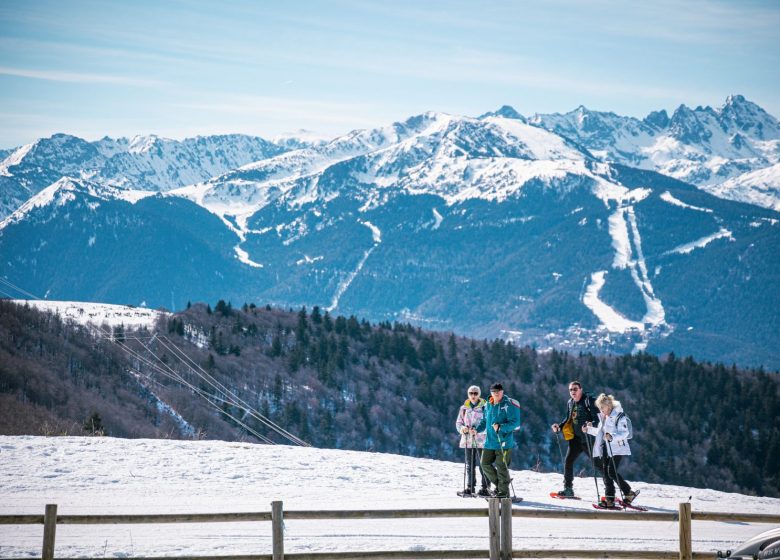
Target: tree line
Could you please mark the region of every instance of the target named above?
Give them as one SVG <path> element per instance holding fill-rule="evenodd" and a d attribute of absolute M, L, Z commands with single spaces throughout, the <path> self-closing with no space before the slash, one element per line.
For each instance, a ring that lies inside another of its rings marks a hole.
<path fill-rule="evenodd" d="M 285 310 L 252 304 L 235 307 L 221 300 L 214 306 L 197 303 L 159 323 L 157 332 L 183 350 L 198 365 L 271 420 L 315 446 L 387 452 L 457 461 L 462 460 L 453 423 L 469 385 L 478 384 L 485 394 L 491 382 L 502 381 L 507 394 L 519 400 L 522 408 L 522 423 L 512 468 L 550 471 L 562 469 L 556 442 L 548 427 L 565 415 L 568 381 L 579 378 L 588 393 L 614 393 L 634 422 L 633 456 L 623 470 L 629 479 L 704 487 L 775 496 L 780 495 L 780 427 L 779 374 L 756 369 L 744 369 L 669 355 L 661 358 L 644 353 L 621 356 L 598 356 L 518 347 L 503 340 L 474 340 L 450 333 L 430 332 L 409 324 L 385 322 L 373 324 L 352 316 L 333 316 L 317 307 Z M 123 386 L 142 402 L 134 431 L 117 421 L 116 415 L 130 413 L 104 406 L 99 400 L 74 412 L 23 385 L 0 362 L 0 396 L 30 403 L 82 423 L 92 412 L 99 412 L 105 434 L 139 437 L 151 428 L 168 437 L 184 437 L 184 433 L 160 413 L 155 400 L 166 402 L 185 418 L 200 437 L 253 440 L 234 418 L 272 439 L 277 437 L 231 404 L 226 404 L 198 375 L 157 341 L 151 341 L 148 349 L 195 386 L 211 393 L 222 414 L 188 389 L 136 363 L 131 365 L 136 377 L 124 370 L 130 366 L 120 351 L 104 342 L 94 347 L 99 359 L 92 374 L 108 387 Z M 0 321 L 0 352 L 6 347 L 6 313 Z M 34 344 L 27 346 L 25 362 L 38 364 Z M 59 324 L 60 336 L 69 328 L 89 339 L 88 332 Z M 101 366 L 111 357 L 110 382 Z M 40 313 L 34 321 L 56 321 Z M 40 330 L 16 326 L 28 335 Z M 67 366 L 61 359 L 56 365 L 61 370 Z"/>

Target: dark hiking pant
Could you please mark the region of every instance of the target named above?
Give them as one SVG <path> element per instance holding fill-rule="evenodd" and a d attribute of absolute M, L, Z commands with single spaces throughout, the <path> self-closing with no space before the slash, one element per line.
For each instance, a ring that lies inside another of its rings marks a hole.
<path fill-rule="evenodd" d="M 577 436 L 570 440 L 568 440 L 568 447 L 564 462 L 564 487 L 572 487 L 573 483 L 573 470 L 574 463 L 579 456 L 584 453 L 586 457 L 590 460 L 590 454 L 588 441 L 584 438 L 588 437 L 584 435 L 582 436 Z M 599 462 L 593 462 L 596 464 Z"/>
<path fill-rule="evenodd" d="M 605 496 L 608 498 L 615 498 L 615 482 L 617 482 L 623 496 L 627 494 L 631 491 L 631 487 L 619 474 L 617 470 L 624 456 L 619 455 L 609 458 L 605 450 L 603 455 L 596 460 L 596 464 L 600 466 L 603 474 L 602 476 L 605 488 Z"/>
<path fill-rule="evenodd" d="M 481 480 L 481 488 L 488 488 L 488 481 L 483 472 L 480 462 L 480 449 L 473 447 L 470 448 L 465 448 L 465 459 L 467 474 L 467 482 L 466 489 L 469 489 L 473 493 L 475 489 L 476 481 L 476 469 L 479 468 Z"/>
<path fill-rule="evenodd" d="M 496 492 L 499 497 L 509 497 L 509 490 L 510 478 L 508 469 L 511 462 L 511 449 L 503 450 L 483 449 L 481 457 L 481 464 L 482 470 L 485 476 L 490 482 L 496 486 Z"/>

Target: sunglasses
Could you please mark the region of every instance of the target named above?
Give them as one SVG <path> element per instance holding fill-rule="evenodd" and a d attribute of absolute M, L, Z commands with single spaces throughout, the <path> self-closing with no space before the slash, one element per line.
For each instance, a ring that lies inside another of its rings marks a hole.
<path fill-rule="evenodd" d="M 479 393 L 477 392 L 469 392 L 469 395 L 479 395 Z"/>
<path fill-rule="evenodd" d="M 580 388 L 578 387 L 571 387 L 573 388 L 569 388 L 569 392 L 576 392 L 580 390 Z"/>

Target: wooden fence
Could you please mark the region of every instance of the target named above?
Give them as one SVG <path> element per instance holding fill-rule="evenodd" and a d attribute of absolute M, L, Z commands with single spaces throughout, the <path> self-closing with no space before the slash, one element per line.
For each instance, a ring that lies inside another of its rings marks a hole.
<path fill-rule="evenodd" d="M 714 557 L 714 552 L 693 552 L 691 526 L 693 520 L 735 522 L 780 523 L 780 515 L 702 512 L 693 512 L 690 503 L 681 503 L 677 512 L 622 512 L 579 510 L 543 510 L 527 508 L 513 508 L 510 500 L 489 499 L 487 509 L 332 510 L 312 511 L 284 511 L 282 501 L 274 501 L 270 512 L 203 514 L 117 515 L 57 515 L 57 504 L 46 505 L 44 515 L 0 515 L 0 525 L 43 524 L 42 560 L 54 560 L 56 526 L 65 524 L 208 523 L 218 522 L 271 521 L 272 554 L 216 556 L 165 557 L 165 560 L 337 560 L 360 559 L 372 560 L 427 559 L 473 559 L 508 560 L 512 558 L 581 558 L 697 560 Z M 370 551 L 285 554 L 283 522 L 289 520 L 399 519 L 404 518 L 441 518 L 446 517 L 488 517 L 488 550 L 470 550 Z M 514 518 L 574 519 L 608 521 L 646 521 L 677 522 L 679 529 L 679 551 L 569 550 L 516 550 L 512 548 L 512 527 Z M 164 560 L 150 557 L 128 557 L 127 560 Z M 110 560 L 93 557 L 89 560 Z"/>

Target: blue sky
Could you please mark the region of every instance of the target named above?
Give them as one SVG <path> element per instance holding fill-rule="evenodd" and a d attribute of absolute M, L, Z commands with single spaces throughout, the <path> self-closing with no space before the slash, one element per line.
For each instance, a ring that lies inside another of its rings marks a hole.
<path fill-rule="evenodd" d="M 680 104 L 720 106 L 730 93 L 741 93 L 774 115 L 780 116 L 780 2 L 653 1 L 643 2 L 582 1 L 406 2 L 330 1 L 326 2 L 80 1 L 0 0 L 0 147 L 16 146 L 59 131 L 91 139 L 153 133 L 174 138 L 219 133 L 238 132 L 268 137 L 305 128 L 327 136 L 384 124 L 428 110 L 477 115 L 508 103 L 524 114 L 565 112 L 579 105 L 641 117 L 658 108 L 672 110 Z"/>

